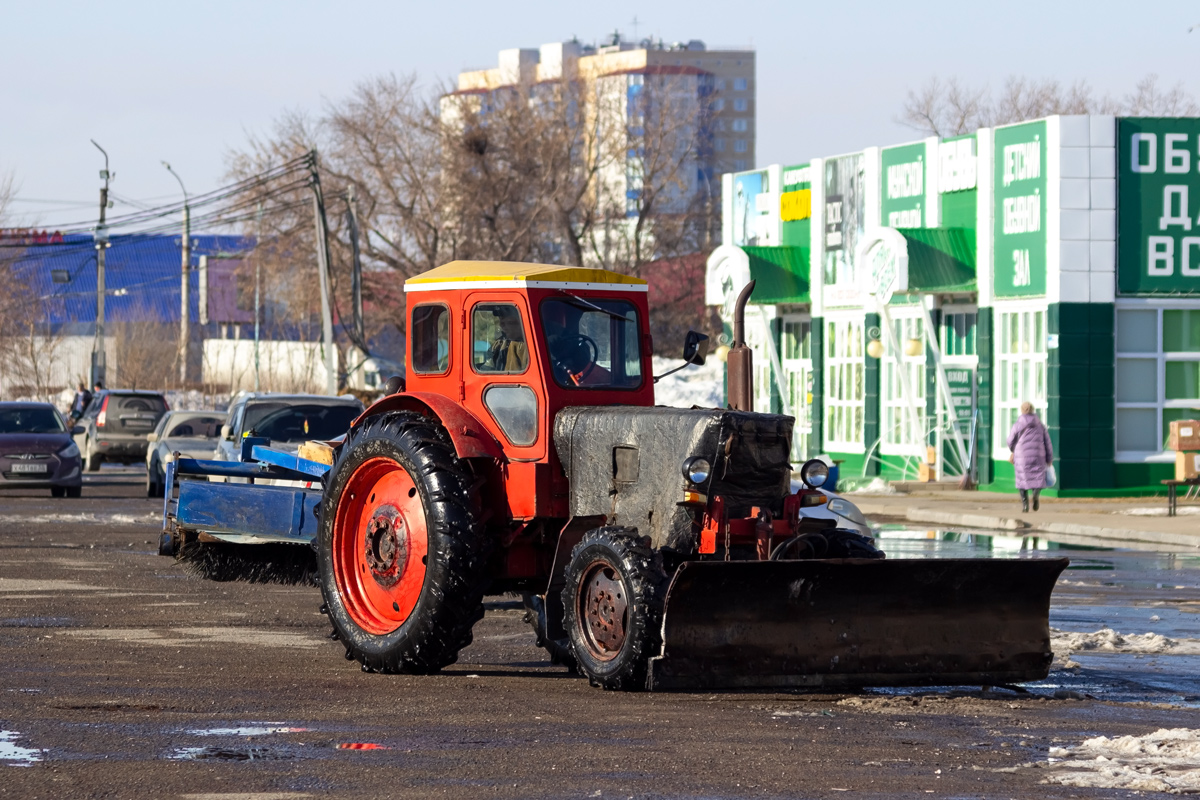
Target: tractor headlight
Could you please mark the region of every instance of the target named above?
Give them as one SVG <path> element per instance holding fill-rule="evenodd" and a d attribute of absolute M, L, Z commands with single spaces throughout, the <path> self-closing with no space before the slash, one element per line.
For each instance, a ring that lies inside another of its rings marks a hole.
<path fill-rule="evenodd" d="M 62 449 L 57 454 L 63 458 L 70 459 L 80 457 L 80 451 L 78 447 L 74 442 L 71 442 Z"/>
<path fill-rule="evenodd" d="M 686 479 L 693 484 L 698 485 L 706 483 L 709 479 L 711 472 L 711 464 L 706 458 L 699 456 L 688 458 L 683 464 L 683 474 Z"/>
<path fill-rule="evenodd" d="M 800 474 L 804 483 L 813 488 L 818 488 L 822 486 L 827 482 L 829 475 L 829 466 L 823 461 L 819 459 L 812 459 L 807 462 L 801 467 Z"/>
<path fill-rule="evenodd" d="M 865 525 L 866 520 L 860 509 L 853 503 L 843 498 L 837 497 L 829 500 L 826 507 L 832 512 L 837 514 L 855 523 Z"/>

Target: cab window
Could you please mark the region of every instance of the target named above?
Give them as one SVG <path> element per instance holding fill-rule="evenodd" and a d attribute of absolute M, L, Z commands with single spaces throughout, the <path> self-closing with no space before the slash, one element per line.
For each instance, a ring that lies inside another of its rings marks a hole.
<path fill-rule="evenodd" d="M 633 389 L 642 385 L 641 352 L 637 309 L 625 300 L 567 297 L 543 300 L 540 309 L 552 371 L 557 384 L 566 388 Z"/>
<path fill-rule="evenodd" d="M 438 374 L 446 372 L 449 368 L 450 348 L 449 334 L 450 320 L 450 312 L 446 306 L 438 304 L 419 305 L 413 309 L 410 330 L 412 345 L 412 367 L 415 373 Z"/>
<path fill-rule="evenodd" d="M 529 364 L 529 353 L 521 313 L 516 305 L 509 303 L 486 303 L 476 305 L 472 313 L 472 367 L 479 374 L 519 374 L 525 372 Z"/>

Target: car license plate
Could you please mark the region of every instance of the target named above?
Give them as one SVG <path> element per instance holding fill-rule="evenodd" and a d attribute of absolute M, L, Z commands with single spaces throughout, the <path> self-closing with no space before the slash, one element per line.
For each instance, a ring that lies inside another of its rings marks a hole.
<path fill-rule="evenodd" d="M 46 473 L 49 467 L 45 464 L 14 463 L 11 467 L 11 471 L 15 473 Z"/>

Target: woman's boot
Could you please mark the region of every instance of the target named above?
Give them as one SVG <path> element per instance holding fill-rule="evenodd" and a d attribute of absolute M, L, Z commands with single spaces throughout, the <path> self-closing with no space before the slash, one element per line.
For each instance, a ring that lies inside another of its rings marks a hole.
<path fill-rule="evenodd" d="M 1028 514 L 1029 510 L 1029 504 L 1028 491 L 1024 489 L 1020 490 L 1020 495 L 1022 503 L 1022 511 Z"/>
<path fill-rule="evenodd" d="M 1040 489 L 1034 489 L 1033 492 L 1032 503 L 1032 507 L 1035 512 L 1039 510 L 1039 503 Z"/>

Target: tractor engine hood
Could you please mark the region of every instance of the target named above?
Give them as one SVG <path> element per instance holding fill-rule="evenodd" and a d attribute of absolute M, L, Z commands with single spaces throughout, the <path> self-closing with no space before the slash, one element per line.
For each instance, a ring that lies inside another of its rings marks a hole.
<path fill-rule="evenodd" d="M 608 524 L 636 527 L 642 535 L 650 536 L 654 547 L 667 545 L 687 550 L 696 536 L 692 524 L 695 506 L 681 506 L 686 490 L 725 498 L 727 514 L 743 516 L 754 506 L 780 513 L 783 498 L 790 492 L 790 448 L 793 423 L 792 417 L 719 409 L 687 409 L 656 407 L 605 406 L 565 408 L 557 414 L 554 427 L 554 444 L 570 482 L 570 511 L 574 517 L 605 516 Z M 693 485 L 683 476 L 683 463 L 699 455 L 711 464 L 710 478 L 704 485 Z"/>

